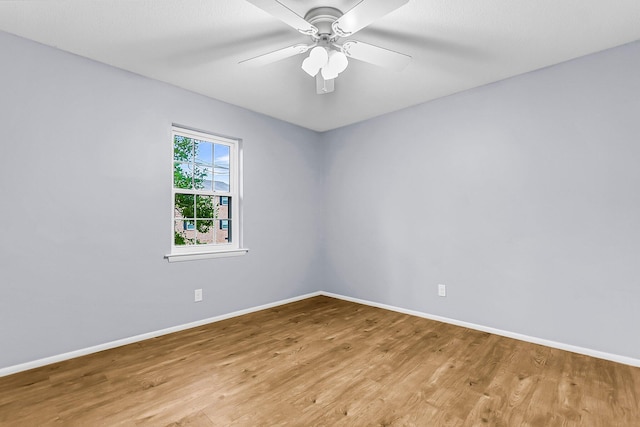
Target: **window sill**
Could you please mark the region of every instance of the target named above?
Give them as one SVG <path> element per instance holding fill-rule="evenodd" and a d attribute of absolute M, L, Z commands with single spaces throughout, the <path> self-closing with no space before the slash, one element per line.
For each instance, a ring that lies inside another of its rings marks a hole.
<path fill-rule="evenodd" d="M 241 256 L 246 254 L 250 249 L 244 248 L 242 249 L 236 249 L 220 251 L 198 252 L 182 253 L 168 254 L 164 257 L 170 262 L 179 262 L 196 260 L 205 259 L 226 257 Z"/>

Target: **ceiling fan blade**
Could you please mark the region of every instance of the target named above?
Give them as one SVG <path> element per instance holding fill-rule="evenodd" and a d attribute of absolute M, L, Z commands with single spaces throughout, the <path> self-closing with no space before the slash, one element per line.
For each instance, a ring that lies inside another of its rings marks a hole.
<path fill-rule="evenodd" d="M 351 58 L 398 71 L 400 71 L 408 65 L 412 58 L 407 55 L 359 41 L 348 40 L 340 47 L 344 54 Z"/>
<path fill-rule="evenodd" d="M 410 0 L 362 0 L 331 25 L 337 36 L 344 37 L 351 35 L 380 18 L 406 4 Z"/>
<path fill-rule="evenodd" d="M 297 44 L 274 51 L 245 60 L 241 61 L 239 63 L 257 67 L 265 65 L 291 57 L 300 54 L 304 53 L 316 44 L 307 45 L 303 44 Z"/>
<path fill-rule="evenodd" d="M 298 15 L 278 0 L 246 0 L 250 3 L 277 18 L 297 30 L 301 33 L 309 35 L 313 35 L 317 33 L 318 29 Z"/>

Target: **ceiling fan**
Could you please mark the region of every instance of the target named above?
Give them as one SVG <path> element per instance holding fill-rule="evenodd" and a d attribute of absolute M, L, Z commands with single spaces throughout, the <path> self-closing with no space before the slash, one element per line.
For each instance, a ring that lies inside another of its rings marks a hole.
<path fill-rule="evenodd" d="M 309 10 L 303 18 L 294 12 L 279 0 L 247 0 L 247 1 L 311 38 L 311 44 L 296 44 L 245 60 L 239 63 L 255 66 L 261 66 L 311 51 L 309 55 L 302 63 L 302 69 L 311 76 L 316 78 L 316 93 L 321 94 L 334 92 L 334 79 L 348 66 L 348 58 L 354 59 L 399 71 L 403 69 L 411 60 L 410 56 L 380 47 L 354 40 L 349 40 L 339 43 L 339 39 L 348 37 L 382 17 L 406 4 L 410 0 L 362 0 L 344 14 L 338 9 L 331 7 L 319 7 Z"/>

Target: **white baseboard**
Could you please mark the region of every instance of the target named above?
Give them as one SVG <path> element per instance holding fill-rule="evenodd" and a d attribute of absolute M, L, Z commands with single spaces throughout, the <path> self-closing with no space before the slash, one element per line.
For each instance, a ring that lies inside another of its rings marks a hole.
<path fill-rule="evenodd" d="M 267 309 L 321 295 L 415 316 L 502 336 L 567 351 L 637 367 L 640 367 L 640 359 L 623 356 L 571 345 L 480 325 L 408 309 L 323 291 L 311 293 L 217 316 L 185 324 L 151 332 L 98 345 L 3 368 L 0 368 L 0 377 L 32 369 L 113 348 L 180 331 Z"/>
<path fill-rule="evenodd" d="M 180 331 L 208 324 L 266 309 L 321 295 L 320 291 L 311 293 L 254 307 L 233 312 L 185 324 L 134 336 L 98 345 L 77 350 L 28 362 L 3 368 L 0 368 L 0 377 L 5 376 L 55 363 L 113 348 Z"/>
<path fill-rule="evenodd" d="M 609 353 L 553 341 L 521 334 L 453 319 L 389 305 L 327 292 L 321 291 L 320 295 L 326 296 L 375 307 L 428 319 L 450 324 L 519 340 L 558 349 L 602 359 L 636 367 L 640 367 L 640 359 L 633 358 Z"/>

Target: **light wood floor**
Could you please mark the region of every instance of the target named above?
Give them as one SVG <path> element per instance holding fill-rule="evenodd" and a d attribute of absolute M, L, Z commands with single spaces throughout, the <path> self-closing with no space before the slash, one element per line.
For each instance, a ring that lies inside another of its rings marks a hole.
<path fill-rule="evenodd" d="M 325 297 L 314 298 L 5 377 L 0 379 L 0 426 L 227 426 L 577 426 L 640 426 L 640 369 L 423 319 Z"/>

